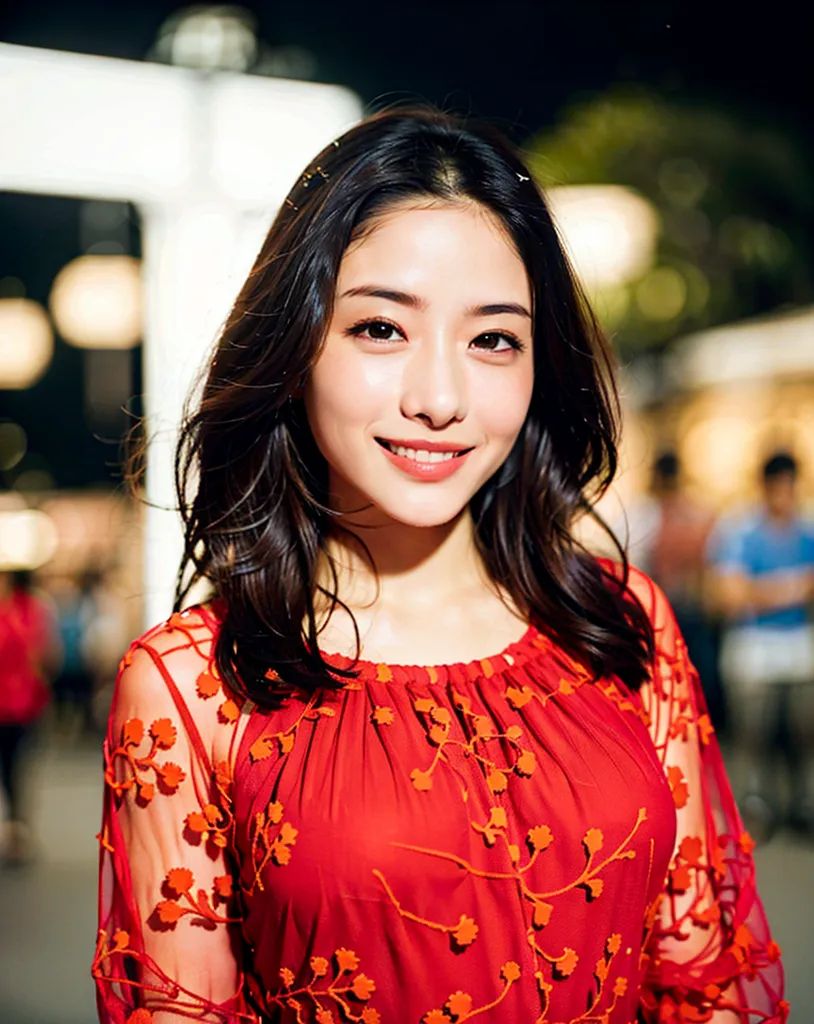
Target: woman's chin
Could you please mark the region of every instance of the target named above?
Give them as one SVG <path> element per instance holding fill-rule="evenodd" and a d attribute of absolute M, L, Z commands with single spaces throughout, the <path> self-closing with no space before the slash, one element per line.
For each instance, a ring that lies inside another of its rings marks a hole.
<path fill-rule="evenodd" d="M 388 496 L 387 500 L 380 502 L 371 496 L 373 503 L 382 515 L 395 522 L 407 526 L 419 528 L 430 528 L 444 526 L 457 518 L 468 504 L 468 499 L 456 498 L 446 496 L 427 494 L 426 498 L 406 498 L 402 501 L 393 500 L 392 496 Z"/>

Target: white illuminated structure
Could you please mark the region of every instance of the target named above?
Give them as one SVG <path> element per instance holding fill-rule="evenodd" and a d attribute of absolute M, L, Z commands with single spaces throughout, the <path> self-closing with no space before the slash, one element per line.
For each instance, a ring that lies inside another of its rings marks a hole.
<path fill-rule="evenodd" d="M 671 376 L 675 383 L 687 388 L 726 386 L 738 382 L 765 382 L 773 379 L 802 377 L 814 374 L 814 306 L 729 324 L 685 337 L 668 363 Z"/>
<path fill-rule="evenodd" d="M 646 199 L 629 189 L 618 185 L 557 186 L 546 192 L 554 219 L 578 275 L 589 289 L 619 286 L 638 279 L 652 264 L 660 224 L 655 209 Z"/>
<path fill-rule="evenodd" d="M 227 73 L 206 74 L 186 69 L 0 44 L 0 122 L 4 136 L 0 150 L 0 189 L 133 202 L 139 206 L 143 220 L 144 338 L 145 412 L 152 441 L 148 463 L 145 586 L 145 614 L 150 623 L 167 615 L 181 548 L 181 528 L 173 507 L 172 454 L 184 398 L 275 213 L 300 170 L 315 153 L 358 119 L 361 109 L 357 96 L 340 87 Z"/>

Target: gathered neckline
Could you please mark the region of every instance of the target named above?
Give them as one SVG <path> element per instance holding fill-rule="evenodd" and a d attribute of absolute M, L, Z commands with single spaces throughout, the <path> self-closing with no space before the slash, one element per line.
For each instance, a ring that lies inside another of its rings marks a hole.
<path fill-rule="evenodd" d="M 424 681 L 433 684 L 487 678 L 517 667 L 528 661 L 530 657 L 550 647 L 550 640 L 531 622 L 520 638 L 508 644 L 502 651 L 484 658 L 463 662 L 455 662 L 431 665 L 377 662 L 361 658 L 357 659 L 337 653 L 319 650 L 326 663 L 336 668 L 357 670 L 359 681 L 391 682 Z"/>
<path fill-rule="evenodd" d="M 320 649 L 320 653 L 327 665 L 343 670 L 354 669 L 357 681 L 374 682 L 425 682 L 430 684 L 469 681 L 491 677 L 521 666 L 543 651 L 550 651 L 554 643 L 532 621 L 527 626 L 521 637 L 511 642 L 500 652 L 481 659 L 432 665 L 377 662 L 362 658 L 356 659 L 337 652 L 327 652 Z M 211 609 L 217 621 L 222 619 L 226 610 L 225 600 L 218 596 L 202 607 Z"/>

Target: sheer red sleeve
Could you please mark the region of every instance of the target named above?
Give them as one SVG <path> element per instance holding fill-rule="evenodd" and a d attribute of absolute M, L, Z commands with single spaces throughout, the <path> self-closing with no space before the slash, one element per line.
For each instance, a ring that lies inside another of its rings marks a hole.
<path fill-rule="evenodd" d="M 167 1024 L 190 1019 L 231 1024 L 259 1020 L 247 1007 L 246 979 L 241 962 L 241 919 L 233 884 L 229 754 L 241 715 L 236 705 L 223 690 L 210 662 L 212 637 L 204 619 L 196 613 L 172 617 L 169 623 L 135 643 L 121 664 L 105 747 L 105 787 L 100 858 L 99 934 L 93 966 L 101 1024 Z"/>
<path fill-rule="evenodd" d="M 656 660 L 651 682 L 641 691 L 656 747 L 677 807 L 677 842 L 661 899 L 652 911 L 640 1015 L 645 1024 L 689 1024 L 696 1021 L 717 1024 L 781 1023 L 787 1019 L 788 1005 L 783 999 L 783 979 L 779 947 L 772 941 L 765 915 L 756 890 L 751 837 L 743 830 L 699 683 L 671 608 L 662 592 L 643 574 L 631 571 L 630 587 L 647 610 L 655 629 Z"/>

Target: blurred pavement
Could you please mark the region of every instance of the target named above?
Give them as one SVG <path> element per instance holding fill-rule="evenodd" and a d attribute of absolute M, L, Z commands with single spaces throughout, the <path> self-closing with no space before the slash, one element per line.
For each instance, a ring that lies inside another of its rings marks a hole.
<path fill-rule="evenodd" d="M 0 870 L 0 1023 L 5 1024 L 95 1024 L 94 994 L 89 974 L 96 929 L 96 833 L 99 827 L 101 762 L 98 745 L 87 743 L 70 749 L 55 748 L 45 752 L 29 771 L 39 854 L 36 864 L 24 869 Z M 787 976 L 787 996 L 792 1006 L 790 1024 L 814 1024 L 814 975 L 811 952 L 814 945 L 814 846 L 782 834 L 756 852 L 759 889 L 764 900 L 775 937 L 783 949 Z"/>

